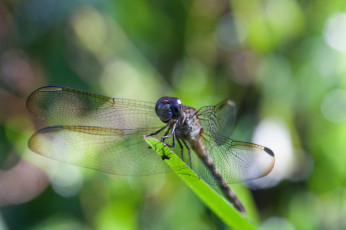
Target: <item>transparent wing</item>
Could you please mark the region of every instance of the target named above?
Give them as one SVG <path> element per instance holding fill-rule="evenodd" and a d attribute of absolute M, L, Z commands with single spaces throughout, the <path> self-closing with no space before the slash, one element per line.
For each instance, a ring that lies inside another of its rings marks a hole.
<path fill-rule="evenodd" d="M 153 128 L 158 128 L 162 127 L 162 123 L 155 113 L 155 105 L 154 103 L 131 100 L 112 98 L 84 91 L 64 87 L 46 86 L 38 89 L 31 93 L 27 100 L 27 107 L 30 112 L 40 119 L 45 121 L 47 125 L 52 126 L 63 125 L 86 126 L 92 126 L 105 128 L 122 129 L 130 129 L 143 130 Z"/>
<path fill-rule="evenodd" d="M 203 141 L 207 151 L 215 166 L 218 170 L 223 178 L 228 183 L 237 183 L 257 179 L 267 175 L 272 169 L 274 165 L 275 159 L 274 153 L 269 148 L 246 142 L 241 142 L 230 139 L 224 140 L 224 144 L 220 145 L 216 144 L 213 139 L 204 134 Z M 217 184 L 217 183 L 210 171 L 204 164 L 199 163 L 198 166 L 197 173 L 210 184 Z"/>
<path fill-rule="evenodd" d="M 156 152 L 149 148 L 143 138 L 143 133 L 130 130 L 122 130 L 101 128 L 97 127 L 75 126 L 56 126 L 42 129 L 35 133 L 29 140 L 29 148 L 33 151 L 43 156 L 63 162 L 88 168 L 94 169 L 108 173 L 122 175 L 147 175 L 166 172 L 170 170 L 166 163 L 165 163 Z"/>
<path fill-rule="evenodd" d="M 142 137 L 156 131 L 163 125 L 155 113 L 155 103 L 113 98 L 70 88 L 51 86 L 36 89 L 27 99 L 27 108 L 33 115 L 46 122 L 47 127 L 36 132 L 29 141 L 29 146 L 31 150 L 39 154 L 56 160 L 109 173 L 123 175 L 146 175 L 169 171 L 168 167 L 154 151 L 150 149 Z"/>
<path fill-rule="evenodd" d="M 228 99 L 215 106 L 206 106 L 201 108 L 198 112 L 199 118 L 202 123 L 203 128 L 205 133 L 213 138 L 215 142 L 219 145 L 223 144 L 223 139 L 218 138 L 218 136 L 228 137 L 232 134 L 235 118 L 235 104 L 232 100 Z"/>
<path fill-rule="evenodd" d="M 202 107 L 198 114 L 203 128 L 203 132 L 202 136 L 206 151 L 212 159 L 215 166 L 227 183 L 234 183 L 247 181 L 263 177 L 271 171 L 274 165 L 275 159 L 274 153 L 269 148 L 251 143 L 236 141 L 229 138 L 234 119 L 234 106 L 227 100 L 215 106 Z M 217 184 L 217 183 L 210 171 L 203 163 L 197 161 L 195 171 L 210 184 Z"/>

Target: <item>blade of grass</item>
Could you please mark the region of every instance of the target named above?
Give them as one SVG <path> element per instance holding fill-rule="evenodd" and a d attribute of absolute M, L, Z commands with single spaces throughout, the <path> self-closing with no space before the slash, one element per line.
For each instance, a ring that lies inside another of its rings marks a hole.
<path fill-rule="evenodd" d="M 226 224 L 233 229 L 256 229 L 256 227 L 254 226 L 243 216 L 224 198 L 212 189 L 208 184 L 198 177 L 198 175 L 194 172 L 171 150 L 160 141 L 152 137 L 145 137 L 145 139 L 150 146 L 161 156 L 167 156 L 164 161 L 169 165 L 172 169 L 184 182 L 216 215 Z"/>

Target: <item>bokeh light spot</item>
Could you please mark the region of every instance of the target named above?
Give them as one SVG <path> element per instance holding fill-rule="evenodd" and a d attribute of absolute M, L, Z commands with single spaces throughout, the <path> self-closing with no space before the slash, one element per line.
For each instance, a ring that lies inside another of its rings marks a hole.
<path fill-rule="evenodd" d="M 324 117 L 328 120 L 335 123 L 344 122 L 346 121 L 346 92 L 345 90 L 335 89 L 328 93 L 324 98 L 321 105 L 321 110 Z"/>
<path fill-rule="evenodd" d="M 206 86 L 207 80 L 207 74 L 206 67 L 199 61 L 195 59 L 185 59 L 185 60 L 177 65 L 174 71 L 174 75 L 173 82 L 177 88 L 181 89 L 182 90 L 187 94 L 191 94 L 200 91 Z"/>
<path fill-rule="evenodd" d="M 106 33 L 106 25 L 104 20 L 102 16 L 94 9 L 90 7 L 84 7 L 78 11 L 74 16 L 71 23 L 74 30 L 81 43 L 89 50 L 96 53 L 105 45 Z"/>
<path fill-rule="evenodd" d="M 327 44 L 331 47 L 337 50 L 342 52 L 346 52 L 346 13 L 339 13 L 332 15 L 327 21 L 324 30 L 324 38 Z"/>
<path fill-rule="evenodd" d="M 274 186 L 276 184 L 281 180 L 289 177 L 292 173 L 294 169 L 295 165 L 295 158 L 293 153 L 293 149 L 291 137 L 288 129 L 284 123 L 276 119 L 268 118 L 260 122 L 261 123 L 255 129 L 253 137 L 252 142 L 263 145 L 269 148 L 274 152 L 275 156 L 275 162 L 274 167 L 271 172 L 266 176 L 262 178 L 249 182 L 248 185 L 253 188 L 262 188 Z"/>
<path fill-rule="evenodd" d="M 51 179 L 52 186 L 55 192 L 64 197 L 69 197 L 77 194 L 81 188 L 82 184 L 82 176 L 78 168 L 74 166 L 63 164 L 59 164 L 61 165 Z"/>

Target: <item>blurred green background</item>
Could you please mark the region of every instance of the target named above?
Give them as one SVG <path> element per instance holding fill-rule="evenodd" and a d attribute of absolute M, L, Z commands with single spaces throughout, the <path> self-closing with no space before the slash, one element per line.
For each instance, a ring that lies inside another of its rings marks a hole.
<path fill-rule="evenodd" d="M 174 1 L 76 0 L 18 0 L 14 1 L 0 1 L 0 154 L 0 229 L 222 229 L 226 226 L 199 201 L 197 197 L 173 174 L 144 177 L 130 177 L 112 176 L 64 164 L 38 156 L 27 148 L 27 140 L 39 126 L 25 108 L 26 97 L 36 88 L 47 85 L 67 86 L 115 97 L 153 101 L 164 95 L 179 97 L 185 104 L 198 108 L 204 105 L 213 105 L 225 98 L 233 98 L 237 105 L 237 120 L 233 138 L 265 145 L 276 153 L 276 167 L 268 177 L 248 183 L 255 203 L 258 216 L 256 226 L 267 229 L 346 229 L 346 199 L 345 183 L 346 173 L 346 5 L 344 0 L 321 1 L 269 0 L 220 1 L 204 0 L 199 1 L 179 0 Z"/>

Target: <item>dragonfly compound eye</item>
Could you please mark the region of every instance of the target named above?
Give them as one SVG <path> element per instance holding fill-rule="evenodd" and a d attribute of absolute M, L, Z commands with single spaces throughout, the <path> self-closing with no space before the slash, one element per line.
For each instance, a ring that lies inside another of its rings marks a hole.
<path fill-rule="evenodd" d="M 182 109 L 182 105 L 181 101 L 177 98 L 171 97 L 161 97 L 157 102 L 155 107 L 155 111 L 157 115 L 160 119 L 161 121 L 166 123 L 170 121 L 172 119 L 179 119 L 181 116 Z"/>

